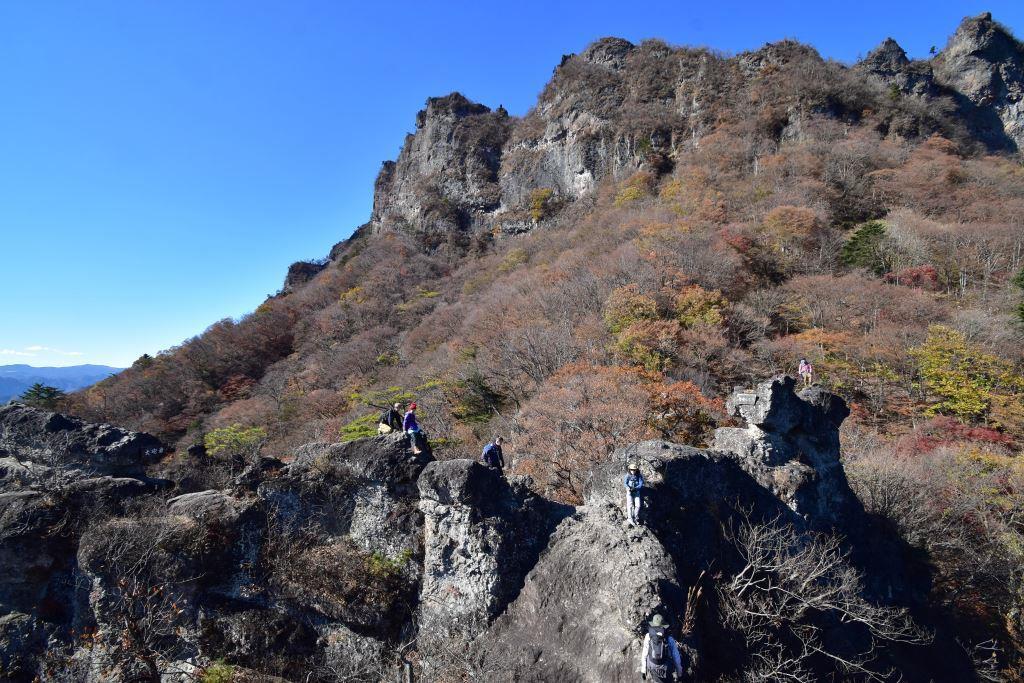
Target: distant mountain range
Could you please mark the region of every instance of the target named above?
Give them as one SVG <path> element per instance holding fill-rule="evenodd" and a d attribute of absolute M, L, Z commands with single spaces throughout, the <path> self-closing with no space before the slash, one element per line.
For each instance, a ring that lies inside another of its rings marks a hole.
<path fill-rule="evenodd" d="M 73 391 L 87 387 L 112 375 L 120 372 L 123 368 L 89 364 L 65 367 L 35 367 L 23 364 L 14 364 L 10 365 L 0 365 L 0 404 L 20 395 L 28 388 L 37 382 L 56 387 L 65 391 Z"/>

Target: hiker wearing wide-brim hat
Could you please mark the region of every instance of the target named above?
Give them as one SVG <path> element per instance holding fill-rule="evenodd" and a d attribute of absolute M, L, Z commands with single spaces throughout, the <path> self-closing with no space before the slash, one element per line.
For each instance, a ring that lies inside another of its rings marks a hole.
<path fill-rule="evenodd" d="M 640 672 L 644 680 L 649 679 L 655 683 L 668 683 L 682 678 L 683 672 L 678 644 L 672 636 L 668 634 L 668 623 L 661 614 L 654 614 L 650 621 L 650 626 L 644 638 L 641 655 Z"/>

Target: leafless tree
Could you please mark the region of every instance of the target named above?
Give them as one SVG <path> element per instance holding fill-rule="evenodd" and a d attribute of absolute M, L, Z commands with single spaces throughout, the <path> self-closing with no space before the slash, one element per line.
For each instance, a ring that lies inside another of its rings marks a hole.
<path fill-rule="evenodd" d="M 743 568 L 719 589 L 726 623 L 745 637 L 751 658 L 745 677 L 749 681 L 791 681 L 800 682 L 817 680 L 812 664 L 815 659 L 829 661 L 846 675 L 857 679 L 882 681 L 888 673 L 877 669 L 876 650 L 879 642 L 925 643 L 931 637 L 914 624 L 903 609 L 873 605 L 862 597 L 861 576 L 848 562 L 840 541 L 837 537 L 798 530 L 777 520 L 767 523 L 754 523 L 745 514 L 740 524 L 725 530 L 744 561 Z M 846 624 L 859 624 L 870 634 L 870 646 L 855 656 L 841 655 L 824 642 L 820 625 L 822 616 Z"/>

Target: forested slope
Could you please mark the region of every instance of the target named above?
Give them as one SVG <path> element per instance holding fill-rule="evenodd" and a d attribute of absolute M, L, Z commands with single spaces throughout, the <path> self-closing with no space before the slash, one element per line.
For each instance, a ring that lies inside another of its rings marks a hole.
<path fill-rule="evenodd" d="M 853 67 L 822 59 L 812 48 L 787 41 L 731 57 L 706 50 L 604 39 L 562 62 L 530 113 L 519 119 L 453 95 L 429 100 L 396 162 L 386 162 L 377 180 L 372 219 L 322 261 L 293 267 L 285 290 L 239 321 L 219 321 L 202 334 L 68 399 L 67 411 L 155 434 L 178 447 L 163 467 L 170 473 L 186 466 L 189 447 L 223 443 L 287 460 L 306 442 L 345 440 L 373 432 L 380 404 L 415 398 L 439 458 L 472 457 L 493 433 L 508 434 L 514 472 L 531 475 L 536 493 L 573 505 L 583 502 L 593 468 L 622 446 L 653 437 L 702 446 L 726 419 L 723 400 L 731 390 L 812 360 L 821 385 L 847 398 L 853 413 L 843 426 L 844 461 L 855 491 L 869 512 L 890 525 L 935 568 L 931 604 L 954 615 L 966 648 L 989 642 L 1006 671 L 1019 671 L 1022 537 L 1019 450 L 1024 434 L 1024 225 L 1024 175 L 1017 147 L 1024 143 L 1024 49 L 1005 29 L 985 15 L 965 20 L 944 49 L 929 60 L 912 61 L 890 40 Z"/>

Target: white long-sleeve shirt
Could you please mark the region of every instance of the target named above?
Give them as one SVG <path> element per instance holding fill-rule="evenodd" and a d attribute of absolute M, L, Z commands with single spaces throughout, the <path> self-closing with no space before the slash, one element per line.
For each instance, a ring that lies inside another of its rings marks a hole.
<path fill-rule="evenodd" d="M 677 674 L 680 678 L 683 674 L 680 652 L 677 643 L 673 637 L 667 635 L 666 640 L 669 651 Z M 644 637 L 641 655 L 640 671 L 643 675 L 647 673 L 647 664 L 650 647 L 650 636 L 648 632 Z"/>

